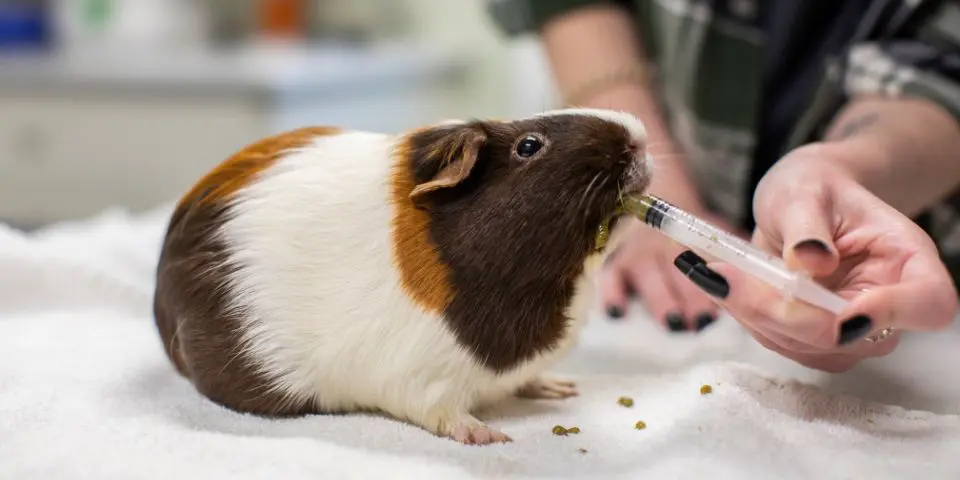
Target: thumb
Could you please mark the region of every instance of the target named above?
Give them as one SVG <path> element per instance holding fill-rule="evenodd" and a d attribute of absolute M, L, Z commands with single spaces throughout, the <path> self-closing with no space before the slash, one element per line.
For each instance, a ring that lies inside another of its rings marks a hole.
<path fill-rule="evenodd" d="M 815 277 L 822 277 L 832 274 L 839 264 L 839 257 L 834 241 L 833 214 L 821 198 L 795 198 L 788 202 L 786 207 L 773 214 L 773 224 L 779 227 L 779 236 L 782 240 L 783 249 L 782 256 L 789 268 L 804 271 Z M 771 225 L 759 225 L 760 230 L 769 231 Z"/>

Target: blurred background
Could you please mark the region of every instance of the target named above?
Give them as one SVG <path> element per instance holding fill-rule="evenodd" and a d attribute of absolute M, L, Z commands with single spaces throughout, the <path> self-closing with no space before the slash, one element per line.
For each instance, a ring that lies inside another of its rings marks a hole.
<path fill-rule="evenodd" d="M 530 37 L 508 42 L 491 20 L 484 0 L 0 0 L 0 221 L 28 229 L 52 222 L 86 217 L 114 207 L 139 212 L 173 200 L 208 169 L 242 146 L 268 134 L 305 125 L 332 124 L 391 133 L 448 118 L 517 116 L 555 107 L 552 80 L 536 38 Z"/>

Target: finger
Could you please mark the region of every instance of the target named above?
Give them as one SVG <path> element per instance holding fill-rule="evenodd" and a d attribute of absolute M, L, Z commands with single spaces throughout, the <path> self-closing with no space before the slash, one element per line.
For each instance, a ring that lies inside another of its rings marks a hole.
<path fill-rule="evenodd" d="M 721 263 L 708 263 L 705 267 L 726 279 L 730 286 L 730 292 L 726 298 L 721 301 L 727 311 L 746 328 L 778 346 L 781 350 L 802 353 L 822 353 L 824 348 L 807 339 L 830 335 L 829 327 L 832 316 L 827 312 L 804 305 L 790 302 L 781 295 L 778 291 L 731 266 Z M 828 343 L 828 348 L 834 346 Z M 824 316 L 828 321 L 824 323 Z"/>
<path fill-rule="evenodd" d="M 807 343 L 801 340 L 778 331 L 771 328 L 769 329 L 757 329 L 758 334 L 762 334 L 768 339 L 779 346 L 783 351 L 787 351 L 803 355 L 822 355 L 830 352 L 830 351 Z"/>
<path fill-rule="evenodd" d="M 872 323 L 874 334 L 887 327 L 893 327 L 899 329 L 923 331 L 938 331 L 949 327 L 956 317 L 958 310 L 958 300 L 955 286 L 942 262 L 934 261 L 937 257 L 935 253 L 928 253 L 928 259 L 917 257 L 926 253 L 918 253 L 903 266 L 900 283 L 874 287 L 853 299 L 844 313 L 846 317 L 865 318 Z"/>
<path fill-rule="evenodd" d="M 669 271 L 658 261 L 651 262 L 651 268 L 629 270 L 628 274 L 631 282 L 637 290 L 649 313 L 660 322 L 671 332 L 680 332 L 687 329 L 687 323 L 683 315 L 683 310 L 678 297 L 673 288 L 671 280 L 668 275 Z"/>
<path fill-rule="evenodd" d="M 828 276 L 839 266 L 839 256 L 833 240 L 835 230 L 832 224 L 833 215 L 829 206 L 829 199 L 821 195 L 810 194 L 795 197 L 780 211 L 768 221 L 759 224 L 759 229 L 764 235 L 757 235 L 759 243 L 767 243 L 769 237 L 781 238 L 783 247 L 781 252 L 774 250 L 771 253 L 781 256 L 791 269 L 803 270 L 815 277 Z M 760 245 L 764 250 L 771 250 L 772 244 Z"/>
<path fill-rule="evenodd" d="M 764 338 L 766 346 L 808 367 L 833 372 L 846 371 L 864 358 L 885 356 L 891 353 L 899 344 L 899 335 L 895 333 L 879 342 L 869 342 L 864 340 L 880 333 L 884 325 L 873 323 L 867 315 L 854 315 L 850 318 L 838 316 L 814 306 L 777 297 L 771 288 L 725 264 L 707 264 L 709 268 L 728 279 L 731 293 L 723 302 L 728 311 L 747 329 Z M 749 296 L 738 295 L 742 290 L 751 291 Z"/>
<path fill-rule="evenodd" d="M 835 315 L 817 307 L 788 299 L 775 289 L 732 266 L 718 262 L 706 264 L 703 259 L 690 250 L 677 257 L 675 264 L 679 271 L 687 276 L 693 283 L 712 296 L 741 323 L 759 331 L 773 331 L 808 345 L 822 349 L 828 349 L 862 337 L 869 332 L 870 324 L 864 325 L 862 320 L 845 323 L 841 331 L 837 331 Z"/>
<path fill-rule="evenodd" d="M 860 358 L 875 357 L 881 357 L 890 354 L 896 349 L 899 344 L 901 333 L 900 331 L 894 331 L 886 336 L 880 337 L 880 329 L 875 328 L 867 335 L 856 341 L 837 349 L 837 351 L 848 356 Z M 873 339 L 873 341 L 868 340 Z"/>
<path fill-rule="evenodd" d="M 682 306 L 684 315 L 688 321 L 687 326 L 698 332 L 704 330 L 716 321 L 719 308 L 715 302 L 697 286 L 675 268 L 668 268 L 670 279 Z"/>
<path fill-rule="evenodd" d="M 756 328 L 775 331 L 821 350 L 828 350 L 847 345 L 870 334 L 875 324 L 867 317 L 862 315 L 846 318 L 798 299 L 787 298 L 772 287 L 748 275 L 729 265 L 720 263 L 711 263 L 708 267 L 729 280 L 731 293 L 723 304 L 739 321 L 752 323 Z"/>
<path fill-rule="evenodd" d="M 851 369 L 869 355 L 850 354 L 845 352 L 835 353 L 820 351 L 803 351 L 784 346 L 781 341 L 788 337 L 779 337 L 775 334 L 765 333 L 745 327 L 748 332 L 760 345 L 769 350 L 808 368 L 831 373 L 841 373 Z"/>

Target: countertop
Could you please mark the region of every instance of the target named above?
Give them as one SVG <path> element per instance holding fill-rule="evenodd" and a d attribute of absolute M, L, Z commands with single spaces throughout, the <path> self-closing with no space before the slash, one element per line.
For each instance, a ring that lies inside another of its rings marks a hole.
<path fill-rule="evenodd" d="M 113 94 L 119 89 L 173 89 L 215 94 L 244 92 L 291 95 L 326 93 L 340 96 L 345 90 L 399 88 L 413 83 L 428 82 L 459 74 L 469 61 L 462 53 L 398 44 L 384 46 L 369 46 L 357 47 L 330 45 L 303 47 L 261 45 L 234 49 L 169 51 L 125 51 L 119 50 L 49 55 L 0 55 L 0 88 L 17 87 L 34 89 L 47 87 L 79 89 L 86 88 L 109 88 Z"/>

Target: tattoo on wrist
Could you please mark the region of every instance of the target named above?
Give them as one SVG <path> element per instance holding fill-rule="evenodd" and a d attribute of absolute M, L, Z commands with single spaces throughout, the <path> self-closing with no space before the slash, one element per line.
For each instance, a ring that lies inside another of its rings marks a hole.
<path fill-rule="evenodd" d="M 878 113 L 869 113 L 860 115 L 846 121 L 842 124 L 829 136 L 828 140 L 843 140 L 851 137 L 868 127 L 876 123 L 880 117 Z"/>

